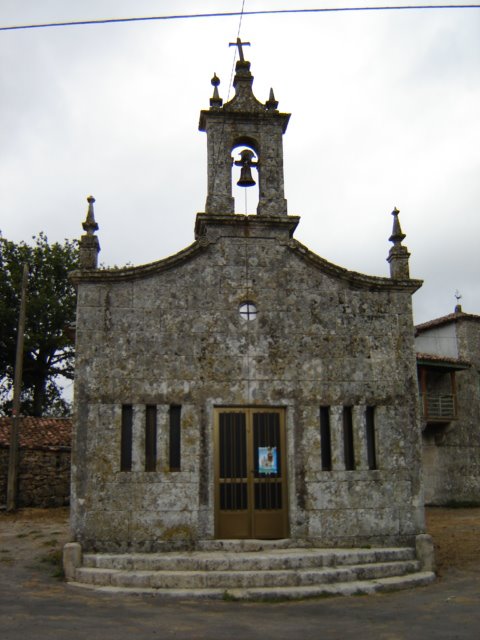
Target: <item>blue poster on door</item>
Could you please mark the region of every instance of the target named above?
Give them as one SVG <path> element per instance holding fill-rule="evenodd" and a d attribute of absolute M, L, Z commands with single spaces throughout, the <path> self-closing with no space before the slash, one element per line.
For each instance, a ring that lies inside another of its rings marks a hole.
<path fill-rule="evenodd" d="M 278 474 L 277 457 L 277 447 L 258 447 L 258 472 L 262 474 Z"/>

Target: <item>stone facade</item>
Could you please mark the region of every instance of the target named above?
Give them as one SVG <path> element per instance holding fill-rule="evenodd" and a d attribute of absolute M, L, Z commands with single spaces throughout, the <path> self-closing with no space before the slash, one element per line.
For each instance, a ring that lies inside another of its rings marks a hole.
<path fill-rule="evenodd" d="M 423 430 L 423 470 L 425 481 L 425 499 L 427 504 L 470 503 L 480 504 L 480 316 L 465 313 L 458 307 L 454 313 L 418 326 L 416 330 L 416 345 L 418 354 L 421 388 L 423 370 L 423 384 L 429 403 L 424 402 Z"/>
<path fill-rule="evenodd" d="M 22 421 L 20 429 L 18 492 L 18 507 L 55 507 L 68 505 L 70 501 L 70 477 L 71 421 L 67 419 L 41 418 L 25 417 Z M 6 504 L 9 455 L 10 418 L 0 418 L 0 504 Z"/>
<path fill-rule="evenodd" d="M 225 498 L 226 469 L 244 455 L 215 432 L 219 412 L 230 410 L 235 419 L 249 411 L 277 412 L 284 423 L 285 441 L 278 453 L 285 483 L 281 496 L 267 499 L 282 505 L 286 523 L 281 536 L 315 546 L 412 545 L 424 529 L 423 496 L 420 474 L 421 443 L 411 296 L 422 282 L 409 279 L 398 215 L 394 210 L 394 252 L 389 255 L 391 278 L 366 276 L 340 268 L 314 254 L 292 237 L 300 218 L 288 215 L 283 194 L 282 138 L 289 114 L 279 114 L 272 94 L 264 106 L 252 94 L 249 62 L 237 62 L 236 97 L 222 108 L 216 82 L 210 110 L 201 113 L 200 129 L 206 131 L 209 153 L 209 185 L 206 212 L 197 214 L 194 244 L 174 256 L 142 267 L 98 271 L 95 259 L 71 276 L 78 289 L 74 434 L 72 468 L 72 527 L 75 540 L 86 549 L 151 551 L 179 546 L 194 546 L 218 536 L 222 500 L 231 501 L 232 521 L 231 537 L 235 537 L 235 513 L 245 508 L 235 507 L 250 479 L 239 477 L 230 487 L 233 498 Z M 247 170 L 258 170 L 260 186 L 258 215 L 234 215 L 231 203 L 231 151 L 242 144 L 253 151 L 258 163 Z M 275 472 L 248 496 L 261 503 L 261 492 L 280 474 Z M 269 506 L 261 509 L 268 530 Z M 262 475 L 256 462 L 251 477 Z M 89 199 L 90 224 L 94 223 L 92 204 Z"/>

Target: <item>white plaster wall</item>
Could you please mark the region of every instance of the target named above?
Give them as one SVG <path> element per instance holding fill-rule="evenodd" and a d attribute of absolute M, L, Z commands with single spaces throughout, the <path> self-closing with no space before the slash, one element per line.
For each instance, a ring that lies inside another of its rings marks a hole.
<path fill-rule="evenodd" d="M 422 353 L 443 356 L 447 357 L 458 358 L 458 352 L 456 330 L 456 325 L 452 323 L 447 325 L 432 328 L 416 337 L 415 340 L 415 348 L 418 353 Z"/>

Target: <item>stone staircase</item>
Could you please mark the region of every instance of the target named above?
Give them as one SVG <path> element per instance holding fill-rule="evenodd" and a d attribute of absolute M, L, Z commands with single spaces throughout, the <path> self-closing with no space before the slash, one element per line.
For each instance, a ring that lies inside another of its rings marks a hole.
<path fill-rule="evenodd" d="M 201 550 L 188 552 L 113 554 L 84 554 L 80 566 L 73 569 L 67 577 L 72 585 L 114 593 L 152 594 L 170 598 L 207 598 L 249 600 L 295 599 L 328 595 L 353 595 L 409 588 L 430 583 L 436 577 L 432 571 L 421 571 L 419 561 L 415 559 L 415 550 L 410 548 L 343 549 L 293 548 L 289 546 L 290 541 L 230 541 L 203 542 Z"/>

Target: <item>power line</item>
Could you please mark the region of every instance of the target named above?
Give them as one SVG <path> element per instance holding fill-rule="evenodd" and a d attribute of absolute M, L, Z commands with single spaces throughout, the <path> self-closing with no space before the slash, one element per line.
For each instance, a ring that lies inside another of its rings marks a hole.
<path fill-rule="evenodd" d="M 216 145 L 213 145 L 213 154 L 212 161 L 213 169 L 212 188 L 214 192 L 216 183 L 219 166 L 221 161 L 220 154 L 221 147 L 223 143 L 224 130 L 225 126 L 225 119 L 223 119 L 221 132 Z M 228 103 L 235 69 L 235 65 L 237 49 L 234 47 L 231 75 L 229 83 L 226 102 Z M 240 37 L 242 23 L 242 19 L 244 14 L 245 0 L 242 0 L 242 5 L 239 14 L 239 23 L 237 35 L 237 41 Z"/>
<path fill-rule="evenodd" d="M 0 31 L 8 31 L 44 28 L 75 26 L 94 25 L 120 23 L 154 21 L 160 21 L 201 18 L 217 18 L 241 16 L 292 14 L 325 13 L 376 11 L 428 10 L 453 9 L 480 9 L 480 4 L 453 4 L 445 5 L 434 4 L 428 5 L 370 6 L 317 8 L 303 9 L 288 9 L 244 11 L 204 13 L 137 17 L 115 18 L 59 22 L 5 26 L 0 27 Z"/>
<path fill-rule="evenodd" d="M 242 20 L 244 13 L 245 0 L 242 0 L 242 5 L 240 13 L 239 24 L 237 35 L 237 38 L 240 37 L 240 33 L 242 24 Z"/>

